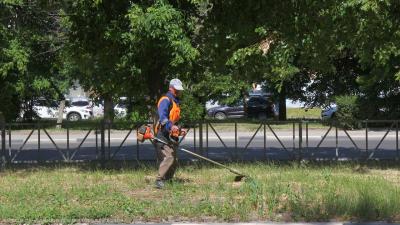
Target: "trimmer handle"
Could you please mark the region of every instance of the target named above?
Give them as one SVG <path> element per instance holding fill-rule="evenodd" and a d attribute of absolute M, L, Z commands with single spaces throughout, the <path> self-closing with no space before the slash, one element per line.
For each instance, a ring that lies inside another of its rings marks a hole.
<path fill-rule="evenodd" d="M 139 127 L 137 134 L 137 138 L 139 142 L 143 143 L 146 140 L 155 138 L 154 137 L 154 136 L 151 129 L 151 126 L 147 125 L 141 125 L 143 126 Z"/>

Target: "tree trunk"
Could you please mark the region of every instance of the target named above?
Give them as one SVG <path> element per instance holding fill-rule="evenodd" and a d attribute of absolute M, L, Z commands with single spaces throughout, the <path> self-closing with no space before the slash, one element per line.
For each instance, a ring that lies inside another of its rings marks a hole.
<path fill-rule="evenodd" d="M 286 106 L 286 88 L 285 83 L 282 87 L 281 92 L 279 94 L 279 120 L 281 121 L 285 121 L 287 119 Z"/>
<path fill-rule="evenodd" d="M 133 103 L 132 98 L 130 95 L 128 98 L 127 96 L 127 101 L 126 105 L 127 109 L 127 113 L 126 117 L 128 118 L 131 114 L 133 111 Z"/>
<path fill-rule="evenodd" d="M 33 100 L 31 97 L 29 100 L 29 106 L 28 104 L 29 110 L 29 111 L 27 119 L 28 122 L 32 122 L 35 114 L 37 113 L 35 111 L 34 113 L 33 106 Z"/>
<path fill-rule="evenodd" d="M 58 111 L 57 127 L 59 129 L 60 129 L 62 124 L 61 124 L 63 120 L 63 115 L 65 107 L 65 100 L 61 100 L 60 103 Z"/>
<path fill-rule="evenodd" d="M 107 96 L 103 96 L 104 102 L 104 121 L 107 123 L 111 123 L 113 121 L 114 117 L 114 110 L 113 101 L 111 96 L 105 95 Z"/>

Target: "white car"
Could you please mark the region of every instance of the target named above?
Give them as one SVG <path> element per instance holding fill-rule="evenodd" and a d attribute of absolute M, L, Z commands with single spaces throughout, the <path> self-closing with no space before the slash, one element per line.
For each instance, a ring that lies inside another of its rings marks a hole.
<path fill-rule="evenodd" d="M 126 116 L 127 114 L 127 109 L 125 105 L 121 104 L 118 104 L 114 106 L 114 113 L 117 118 L 122 118 Z M 102 104 L 98 104 L 93 107 L 93 113 L 94 117 L 103 117 L 104 115 L 104 107 Z"/>
<path fill-rule="evenodd" d="M 72 102 L 66 101 L 66 105 L 64 109 L 63 115 L 63 119 L 66 119 L 70 121 L 77 121 L 83 119 L 89 119 L 93 117 L 93 111 L 90 105 L 89 101 L 84 102 L 81 98 L 79 101 L 72 100 Z M 42 119 L 58 119 L 59 111 L 59 107 L 58 102 L 54 101 L 50 101 L 43 98 L 33 101 L 32 108 L 36 115 L 38 117 Z M 24 118 L 25 113 L 23 110 L 20 114 L 20 118 Z M 27 107 L 25 107 L 25 111 L 26 111 Z"/>
<path fill-rule="evenodd" d="M 44 119 L 52 119 L 57 118 L 58 112 L 58 106 L 57 102 L 53 101 L 49 101 L 43 98 L 41 98 L 28 102 L 21 105 L 21 109 L 18 120 L 22 120 L 30 118 L 35 119 L 41 118 Z"/>
<path fill-rule="evenodd" d="M 119 104 L 115 105 L 114 110 L 115 116 L 119 118 L 123 118 L 126 117 L 127 113 L 127 109 L 126 105 L 122 103 L 117 103 Z"/>
<path fill-rule="evenodd" d="M 71 99 L 66 101 L 66 106 L 64 110 L 63 117 L 63 119 L 66 119 L 70 121 L 78 121 L 82 119 L 89 119 L 93 117 L 93 107 L 89 100 L 85 98 L 73 98 Z"/>
<path fill-rule="evenodd" d="M 121 118 L 126 117 L 127 113 L 126 97 L 120 97 L 119 101 L 114 107 L 114 113 L 117 118 Z M 94 117 L 103 117 L 104 115 L 104 101 L 99 102 L 101 103 L 95 103 L 93 106 L 93 113 Z"/>

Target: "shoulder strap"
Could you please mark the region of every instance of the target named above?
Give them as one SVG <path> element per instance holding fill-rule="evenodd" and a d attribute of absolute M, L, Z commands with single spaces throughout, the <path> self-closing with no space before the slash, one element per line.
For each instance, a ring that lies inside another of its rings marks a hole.
<path fill-rule="evenodd" d="M 167 98 L 171 104 L 169 106 L 169 110 L 167 111 L 171 111 L 171 110 L 173 106 L 173 101 L 174 103 L 173 99 L 166 95 L 163 95 L 160 99 L 157 105 L 158 108 L 160 104 L 163 99 Z"/>
<path fill-rule="evenodd" d="M 170 101 L 169 110 L 170 112 L 173 107 L 174 102 L 173 99 L 168 96 L 166 96 L 169 100 Z"/>

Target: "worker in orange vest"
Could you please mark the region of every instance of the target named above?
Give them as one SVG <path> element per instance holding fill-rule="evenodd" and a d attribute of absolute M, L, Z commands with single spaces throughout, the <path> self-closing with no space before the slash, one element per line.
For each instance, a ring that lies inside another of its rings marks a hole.
<path fill-rule="evenodd" d="M 179 79 L 172 79 L 169 84 L 169 91 L 159 99 L 157 106 L 158 110 L 158 120 L 155 129 L 156 137 L 171 144 L 167 145 L 159 142 L 156 143 L 157 157 L 160 164 L 156 181 L 156 188 L 162 189 L 165 185 L 164 182 L 173 178 L 177 165 L 176 149 L 178 146 L 179 136 L 186 134 L 186 130 L 178 128 L 178 123 L 180 119 L 180 102 L 179 98 L 184 89 L 182 83 Z"/>

